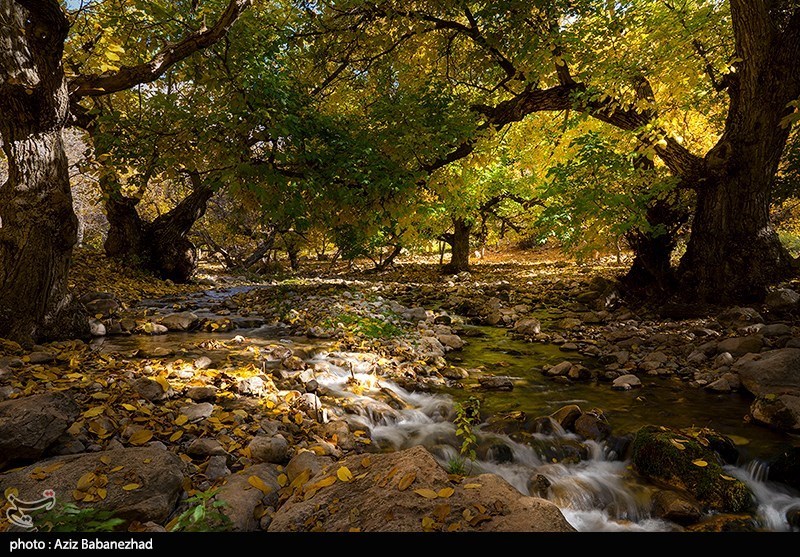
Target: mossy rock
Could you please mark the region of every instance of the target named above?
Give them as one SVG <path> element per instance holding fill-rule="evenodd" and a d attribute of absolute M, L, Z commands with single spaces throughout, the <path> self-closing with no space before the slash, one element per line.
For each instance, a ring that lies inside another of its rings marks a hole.
<path fill-rule="evenodd" d="M 756 532 L 760 530 L 754 518 L 750 515 L 732 514 L 719 514 L 711 517 L 699 523 L 689 526 L 687 530 L 693 532 Z"/>
<path fill-rule="evenodd" d="M 711 448 L 721 436 L 710 430 L 702 429 L 691 429 L 677 430 L 654 426 L 645 426 L 638 431 L 633 441 L 632 456 L 634 469 L 643 476 L 657 483 L 687 491 L 703 505 L 705 510 L 727 513 L 740 513 L 752 510 L 755 504 L 753 495 L 744 483 L 725 474 L 722 467 L 723 461 L 719 454 Z"/>

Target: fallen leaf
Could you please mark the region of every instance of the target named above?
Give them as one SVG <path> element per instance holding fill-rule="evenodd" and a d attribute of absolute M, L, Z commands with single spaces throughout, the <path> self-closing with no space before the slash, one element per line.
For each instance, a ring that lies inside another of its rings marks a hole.
<path fill-rule="evenodd" d="M 431 489 L 425 488 L 415 489 L 413 492 L 427 499 L 435 499 L 439 496 L 437 492 Z"/>
<path fill-rule="evenodd" d="M 448 532 L 452 532 L 457 531 L 462 529 L 462 525 L 461 522 L 456 522 L 451 524 L 450 524 L 447 529 Z"/>
<path fill-rule="evenodd" d="M 686 447 L 679 442 L 674 439 L 670 439 L 671 444 L 677 448 L 677 449 L 682 451 L 686 449 Z"/>
<path fill-rule="evenodd" d="M 106 455 L 99 457 L 100 462 L 101 462 L 104 464 L 108 465 L 111 463 L 111 459 L 110 456 Z"/>
<path fill-rule="evenodd" d="M 248 477 L 248 483 L 260 491 L 265 495 L 269 494 L 273 491 L 271 487 L 266 484 L 260 477 L 253 475 Z"/>
<path fill-rule="evenodd" d="M 169 437 L 169 441 L 173 442 L 176 441 L 181 438 L 184 432 L 183 430 L 177 430 Z"/>
<path fill-rule="evenodd" d="M 432 514 L 438 522 L 443 523 L 447 517 L 451 512 L 451 507 L 447 504 L 438 504 L 434 509 Z"/>
<path fill-rule="evenodd" d="M 79 478 L 76 486 L 78 490 L 87 491 L 93 484 L 96 477 L 93 472 L 88 472 Z"/>
<path fill-rule="evenodd" d="M 736 478 L 723 474 L 721 474 L 720 477 L 725 480 L 730 481 L 736 481 Z"/>
<path fill-rule="evenodd" d="M 129 442 L 134 445 L 142 445 L 148 442 L 153 436 L 153 432 L 146 430 L 138 430 L 129 438 Z"/>
<path fill-rule="evenodd" d="M 468 483 L 463 486 L 465 490 L 466 489 L 480 489 L 482 486 L 482 484 L 472 483 Z"/>
<path fill-rule="evenodd" d="M 123 466 L 116 466 L 109 471 L 109 473 L 114 473 L 120 471 L 125 467 Z"/>
<path fill-rule="evenodd" d="M 343 466 L 337 470 L 337 476 L 340 481 L 345 482 L 349 482 L 353 480 L 353 474 L 347 467 Z"/>
<path fill-rule="evenodd" d="M 84 417 L 89 418 L 98 416 L 104 412 L 106 407 L 100 406 L 96 407 L 94 407 L 83 413 Z"/>
<path fill-rule="evenodd" d="M 130 483 L 123 486 L 122 485 L 122 490 L 127 491 L 131 491 L 139 489 L 141 485 L 142 484 Z"/>
<path fill-rule="evenodd" d="M 285 474 L 279 474 L 277 478 L 277 483 L 282 487 L 286 486 L 288 482 L 288 476 Z"/>
<path fill-rule="evenodd" d="M 705 467 L 709 464 L 707 462 L 701 459 L 697 459 L 692 461 L 692 464 L 699 467 Z"/>
<path fill-rule="evenodd" d="M 422 525 L 423 529 L 428 530 L 432 529 L 435 523 L 435 521 L 431 518 L 426 516 L 422 518 Z"/>
<path fill-rule="evenodd" d="M 105 488 L 98 488 L 97 490 L 97 494 L 100 499 L 105 499 L 107 496 L 107 489 Z"/>
<path fill-rule="evenodd" d="M 155 381 L 161 386 L 164 391 L 164 392 L 168 392 L 170 390 L 171 386 L 169 382 L 166 378 L 162 376 L 157 376 L 159 377 L 155 377 Z"/>
<path fill-rule="evenodd" d="M 174 423 L 179 426 L 181 426 L 187 423 L 189 419 L 187 415 L 181 414 L 176 418 Z"/>
<path fill-rule="evenodd" d="M 372 460 L 370 456 L 367 456 L 361 459 L 361 466 L 367 468 L 365 467 L 369 467 L 372 463 Z"/>
<path fill-rule="evenodd" d="M 15 497 L 19 495 L 19 490 L 15 487 L 9 487 L 4 490 L 4 496 L 7 501 L 11 495 L 15 496 Z"/>
<path fill-rule="evenodd" d="M 447 498 L 451 497 L 454 493 L 454 489 L 451 487 L 445 487 L 438 492 L 438 497 L 443 498 Z"/>
<path fill-rule="evenodd" d="M 397 486 L 399 491 L 403 491 L 407 489 L 416 479 L 416 472 L 411 472 L 406 475 L 399 481 Z"/>

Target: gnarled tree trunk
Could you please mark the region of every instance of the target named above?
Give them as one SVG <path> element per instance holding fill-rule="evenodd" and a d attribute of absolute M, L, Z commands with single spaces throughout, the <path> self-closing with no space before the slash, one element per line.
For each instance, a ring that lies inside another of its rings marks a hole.
<path fill-rule="evenodd" d="M 56 2 L 29 9 L 12 0 L 0 0 L 0 132 L 9 168 L 8 180 L 0 188 L 0 336 L 26 342 L 54 334 L 74 336 L 89 328 L 87 322 L 67 292 L 67 276 L 73 248 L 77 240 L 77 219 L 73 210 L 67 163 L 62 136 L 68 113 L 68 97 L 61 59 L 68 28 L 68 21 Z"/>
<path fill-rule="evenodd" d="M 456 273 L 469 270 L 470 248 L 470 236 L 473 225 L 472 223 L 463 218 L 454 218 L 453 223 L 454 227 L 452 235 L 447 235 L 446 237 L 451 246 L 451 257 L 450 261 L 444 268 L 447 273 Z"/>

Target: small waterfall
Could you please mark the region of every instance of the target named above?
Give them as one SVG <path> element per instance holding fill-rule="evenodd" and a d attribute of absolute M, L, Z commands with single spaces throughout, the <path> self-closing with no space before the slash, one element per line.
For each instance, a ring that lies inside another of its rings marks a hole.
<path fill-rule="evenodd" d="M 757 459 L 752 459 L 747 465 L 745 469 L 749 477 L 757 482 L 763 482 L 767 481 L 769 472 L 769 465 L 767 462 Z"/>
<path fill-rule="evenodd" d="M 792 531 L 786 514 L 793 509 L 800 509 L 800 494 L 785 486 L 774 483 L 767 480 L 768 472 L 768 466 L 763 462 L 753 460 L 744 468 L 725 466 L 726 471 L 746 484 L 754 494 L 758 506 L 757 508 L 756 517 L 761 527 L 771 531 Z"/>

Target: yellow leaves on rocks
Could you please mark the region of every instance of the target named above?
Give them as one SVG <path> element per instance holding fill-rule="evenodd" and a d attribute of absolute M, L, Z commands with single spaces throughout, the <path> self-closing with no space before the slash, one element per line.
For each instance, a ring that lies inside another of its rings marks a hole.
<path fill-rule="evenodd" d="M 264 482 L 260 477 L 254 475 L 250 475 L 248 479 L 248 483 L 252 486 L 260 491 L 265 495 L 269 494 L 273 491 L 271 487 Z"/>
<path fill-rule="evenodd" d="M 345 482 L 349 482 L 353 480 L 353 474 L 347 467 L 343 466 L 337 470 L 337 476 L 340 481 Z"/>
<path fill-rule="evenodd" d="M 148 430 L 138 430 L 130 437 L 129 442 L 134 445 L 143 445 L 152 439 L 153 435 L 153 432 Z"/>

